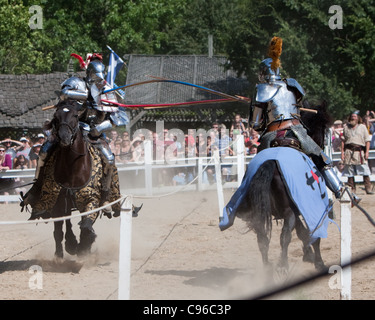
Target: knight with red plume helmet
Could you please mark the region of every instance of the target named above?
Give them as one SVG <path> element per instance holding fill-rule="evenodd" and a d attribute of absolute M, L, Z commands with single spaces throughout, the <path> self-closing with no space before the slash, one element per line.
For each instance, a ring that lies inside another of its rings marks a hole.
<path fill-rule="evenodd" d="M 101 101 L 103 92 L 106 88 L 105 71 L 105 67 L 102 55 L 98 53 L 88 54 L 86 60 L 76 53 L 70 55 L 78 60 L 81 68 L 86 71 L 86 77 L 84 78 L 73 76 L 63 82 L 61 86 L 60 97 L 60 101 L 67 100 L 72 100 L 81 105 L 80 119 L 80 125 L 90 139 L 95 142 L 96 148 L 100 150 L 104 159 L 105 171 L 105 177 L 102 182 L 102 198 L 105 205 L 110 197 L 111 189 L 111 184 L 115 170 L 115 160 L 114 155 L 105 139 L 104 131 L 111 129 L 114 126 L 121 126 L 126 125 L 129 121 L 127 114 L 116 106 L 111 106 L 103 105 Z M 41 170 L 48 156 L 55 149 L 54 147 L 58 140 L 52 136 L 43 146 L 39 154 L 38 166 L 35 175 L 35 181 L 38 181 L 23 198 L 23 205 L 32 204 L 40 192 L 42 178 L 40 174 Z M 110 205 L 104 211 L 109 215 L 111 211 Z"/>

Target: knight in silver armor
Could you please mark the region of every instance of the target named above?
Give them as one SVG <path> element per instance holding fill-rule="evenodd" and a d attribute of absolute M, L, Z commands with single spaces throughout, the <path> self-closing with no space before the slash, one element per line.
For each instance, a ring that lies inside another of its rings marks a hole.
<path fill-rule="evenodd" d="M 278 137 L 278 132 L 285 130 L 285 136 L 282 138 L 293 146 L 293 142 L 298 145 L 299 149 L 310 156 L 325 179 L 327 187 L 335 194 L 336 198 L 341 198 L 343 191 L 343 184 L 334 171 L 332 161 L 307 133 L 307 131 L 300 121 L 300 110 L 302 100 L 305 94 L 303 89 L 295 79 L 281 79 L 279 69 L 272 69 L 273 58 L 267 58 L 261 62 L 259 76 L 260 83 L 256 86 L 256 94 L 255 103 L 252 107 L 250 118 L 250 124 L 256 131 L 262 131 L 261 138 L 261 143 L 258 148 L 258 152 L 266 148 L 282 145 Z"/>
<path fill-rule="evenodd" d="M 82 105 L 82 111 L 79 118 L 81 128 L 87 135 L 96 148 L 98 148 L 103 156 L 104 164 L 105 181 L 103 181 L 103 199 L 109 198 L 110 189 L 115 162 L 115 157 L 108 144 L 103 133 L 115 126 L 122 126 L 128 124 L 129 120 L 125 112 L 112 105 L 102 103 L 101 99 L 112 100 L 117 101 L 115 94 L 103 97 L 102 93 L 105 89 L 109 89 L 105 80 L 105 68 L 100 54 L 93 54 L 86 69 L 86 77 L 82 79 L 74 76 L 64 81 L 61 86 L 60 96 L 60 100 L 72 100 L 76 101 Z M 35 181 L 37 181 L 42 168 L 48 156 L 52 151 L 56 144 L 56 138 L 52 136 L 42 147 L 39 154 L 38 164 L 35 176 Z M 110 207 L 107 211 L 111 211 Z"/>

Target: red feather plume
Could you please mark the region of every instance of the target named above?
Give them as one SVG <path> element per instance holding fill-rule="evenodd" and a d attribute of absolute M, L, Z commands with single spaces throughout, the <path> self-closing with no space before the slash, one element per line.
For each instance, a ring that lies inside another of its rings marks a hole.
<path fill-rule="evenodd" d="M 82 69 L 86 69 L 86 64 L 82 57 L 80 55 L 73 53 L 72 52 L 71 56 L 79 60 L 80 66 Z"/>

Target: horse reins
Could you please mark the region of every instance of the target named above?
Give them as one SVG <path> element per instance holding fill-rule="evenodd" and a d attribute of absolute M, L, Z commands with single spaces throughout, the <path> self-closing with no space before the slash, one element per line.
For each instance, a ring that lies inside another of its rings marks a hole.
<path fill-rule="evenodd" d="M 79 125 L 73 127 L 68 123 L 66 121 L 62 121 L 64 122 L 59 123 L 58 127 L 65 126 L 70 130 L 72 134 L 70 142 L 70 147 L 71 151 L 75 153 L 80 156 L 82 156 L 86 155 L 88 151 L 86 147 L 84 153 L 81 153 L 77 151 L 72 148 L 73 144 L 79 130 Z M 60 138 L 57 133 L 57 138 L 60 139 Z M 57 130 L 56 130 L 57 132 L 59 131 Z"/>
<path fill-rule="evenodd" d="M 70 145 L 72 145 L 77 134 L 78 128 L 79 128 L 78 126 L 74 127 L 73 127 L 68 123 L 64 121 L 65 122 L 60 122 L 59 125 L 59 129 L 62 126 L 66 126 L 70 130 L 72 134 L 71 138 Z"/>

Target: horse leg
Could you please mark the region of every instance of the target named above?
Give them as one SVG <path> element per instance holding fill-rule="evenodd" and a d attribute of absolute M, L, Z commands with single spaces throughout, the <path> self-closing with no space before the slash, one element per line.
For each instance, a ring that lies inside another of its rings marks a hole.
<path fill-rule="evenodd" d="M 302 241 L 303 245 L 303 261 L 306 262 L 314 263 L 315 259 L 314 253 L 310 244 L 310 235 L 308 229 L 303 225 L 302 221 L 298 218 L 296 220 L 296 231 L 298 238 Z"/>
<path fill-rule="evenodd" d="M 269 267 L 270 265 L 268 258 L 269 245 L 270 241 L 268 237 L 265 232 L 261 232 L 260 230 L 256 232 L 257 236 L 257 238 L 258 246 L 262 256 L 262 259 L 264 266 Z"/>
<path fill-rule="evenodd" d="M 262 256 L 263 263 L 266 267 L 270 265 L 268 258 L 269 245 L 271 236 L 272 226 L 271 201 L 269 191 L 276 167 L 275 161 L 269 160 L 259 167 L 250 184 L 247 200 L 247 205 L 249 209 L 248 213 L 245 218 L 248 222 L 250 228 L 254 230 L 257 236 L 258 246 Z"/>
<path fill-rule="evenodd" d="M 292 212 L 288 215 L 288 217 L 284 219 L 284 222 L 282 230 L 280 237 L 281 253 L 280 260 L 278 266 L 280 272 L 284 274 L 288 272 L 289 268 L 288 259 L 288 248 L 292 238 L 292 230 L 294 229 L 296 220 L 293 212 L 290 208 L 289 210 Z"/>
<path fill-rule="evenodd" d="M 74 255 L 77 253 L 77 247 L 78 243 L 72 229 L 72 224 L 70 220 L 66 220 L 66 224 L 65 243 L 65 249 L 69 254 Z"/>
<path fill-rule="evenodd" d="M 95 217 L 90 216 L 92 215 L 84 217 L 80 224 L 81 233 L 80 234 L 80 243 L 78 244 L 77 253 L 78 256 L 82 256 L 86 255 L 90 253 L 91 247 L 95 240 L 96 236 L 95 232 L 93 228 L 93 225 L 97 216 L 97 212 L 94 216 Z"/>
<path fill-rule="evenodd" d="M 313 248 L 315 253 L 315 257 L 314 264 L 315 268 L 319 271 L 323 271 L 327 269 L 327 268 L 325 265 L 321 256 L 320 245 L 321 238 L 318 238 L 314 243 L 313 241 L 312 246 Z"/>
<path fill-rule="evenodd" d="M 311 238 L 309 232 L 304 226 L 300 220 L 301 219 L 297 219 L 296 228 L 297 235 L 301 240 L 303 243 L 303 254 L 304 252 L 303 261 L 305 262 L 309 262 L 314 263 L 315 268 L 320 271 L 326 269 L 326 267 L 321 256 L 320 247 L 320 243 L 321 239 L 319 238 L 310 245 Z M 312 249 L 312 247 L 314 249 L 314 253 Z"/>
<path fill-rule="evenodd" d="M 54 222 L 54 233 L 53 231 L 55 242 L 56 247 L 55 256 L 57 258 L 63 258 L 63 249 L 62 242 L 64 234 L 63 231 L 63 221 L 56 221 L 58 222 Z"/>

